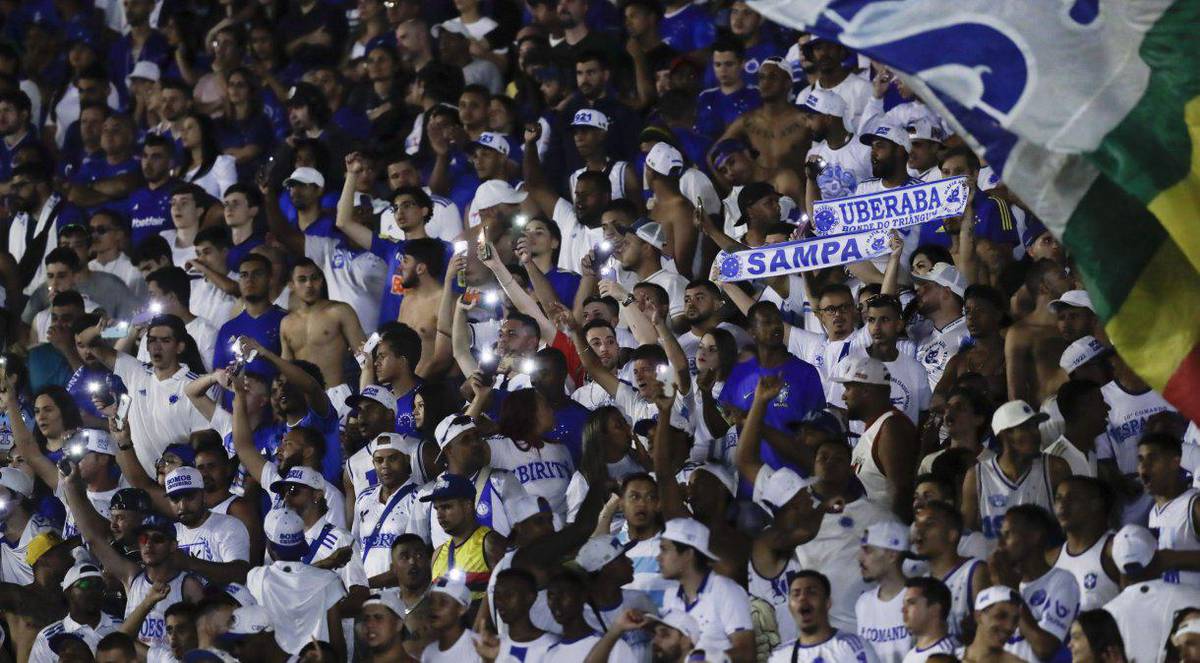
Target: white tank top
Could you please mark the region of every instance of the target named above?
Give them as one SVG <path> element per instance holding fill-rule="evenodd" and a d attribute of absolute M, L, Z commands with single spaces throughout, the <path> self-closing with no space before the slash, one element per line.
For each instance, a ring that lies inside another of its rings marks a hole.
<path fill-rule="evenodd" d="M 209 508 L 210 512 L 219 514 L 228 515 L 228 510 L 231 504 L 237 497 L 237 495 L 231 494 L 231 495 L 217 504 Z"/>
<path fill-rule="evenodd" d="M 138 634 L 138 640 L 150 647 L 157 645 L 169 646 L 165 628 L 165 611 L 174 604 L 185 600 L 182 592 L 183 582 L 191 575 L 185 572 L 180 572 L 168 582 L 170 590 L 166 598 L 158 603 L 147 615 Z M 132 579 L 127 590 L 126 609 L 126 618 L 145 599 L 152 586 L 143 569 Z"/>
<path fill-rule="evenodd" d="M 610 181 L 611 191 L 611 199 L 627 198 L 629 193 L 625 191 L 625 181 L 624 177 L 628 163 L 624 161 L 609 161 L 604 172 L 606 172 Z M 569 190 L 572 201 L 574 201 L 576 184 L 580 175 L 587 170 L 586 167 L 581 167 L 573 172 L 570 176 L 569 181 Z"/>
<path fill-rule="evenodd" d="M 1102 555 L 1105 545 L 1114 534 L 1110 531 L 1104 534 L 1088 549 L 1077 555 L 1070 554 L 1064 542 L 1054 567 L 1070 572 L 1075 578 L 1080 588 L 1080 610 L 1089 610 L 1101 608 L 1120 592 L 1120 586 L 1110 578 L 1102 567 Z"/>
<path fill-rule="evenodd" d="M 1047 468 L 1048 462 L 1046 454 L 1041 454 L 1033 460 L 1026 473 L 1014 483 L 1005 476 L 998 464 L 999 456 L 980 462 L 977 466 L 978 504 L 982 534 L 994 545 L 1004 516 L 1011 507 L 1026 504 L 1036 504 L 1052 512 L 1053 506 L 1053 493 Z"/>
<path fill-rule="evenodd" d="M 860 437 L 853 450 L 851 461 L 854 472 L 866 491 L 868 499 L 884 508 L 891 509 L 892 501 L 890 482 L 876 463 L 873 453 L 874 442 L 883 424 L 894 415 L 898 414 L 897 410 L 892 409 L 879 417 Z"/>
<path fill-rule="evenodd" d="M 972 576 L 977 566 L 986 562 L 976 558 L 971 558 L 963 561 L 958 567 L 942 578 L 942 582 L 946 585 L 952 596 L 951 607 L 948 619 L 948 634 L 955 639 L 960 639 L 962 634 L 962 624 L 966 617 L 972 613 L 973 609 L 970 582 Z"/>
<path fill-rule="evenodd" d="M 1155 504 L 1149 514 L 1148 527 L 1158 536 L 1158 549 L 1167 549 L 1193 551 L 1200 551 L 1200 542 L 1192 522 L 1193 503 L 1200 494 L 1195 488 L 1188 488 L 1182 493 L 1162 506 Z M 1162 577 L 1165 582 L 1195 587 L 1200 586 L 1200 572 L 1189 571 L 1167 570 Z"/>
<path fill-rule="evenodd" d="M 748 562 L 748 593 L 767 602 L 774 608 L 780 641 L 786 643 L 798 637 L 797 627 L 789 611 L 788 602 L 788 579 L 792 573 L 800 571 L 802 567 L 794 556 L 789 556 L 784 568 L 775 577 L 766 577 L 757 570 L 752 561 Z"/>

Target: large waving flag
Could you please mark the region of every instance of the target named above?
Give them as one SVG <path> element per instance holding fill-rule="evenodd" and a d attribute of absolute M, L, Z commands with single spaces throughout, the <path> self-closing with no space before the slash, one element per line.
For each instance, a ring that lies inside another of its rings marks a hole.
<path fill-rule="evenodd" d="M 1192 420 L 1200 421 L 1200 44 L 1200 0 L 1044 0 L 1037 2 L 997 2 L 993 0 L 751 0 L 751 5 L 772 20 L 835 40 L 901 72 L 922 98 L 955 122 L 968 141 L 1070 249 L 1108 334 L 1128 364 Z"/>

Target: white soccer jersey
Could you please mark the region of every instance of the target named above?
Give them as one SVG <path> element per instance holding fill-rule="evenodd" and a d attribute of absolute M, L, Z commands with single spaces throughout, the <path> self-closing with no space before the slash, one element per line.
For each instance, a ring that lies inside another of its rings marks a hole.
<path fill-rule="evenodd" d="M 567 516 L 567 489 L 575 468 L 566 445 L 546 441 L 540 449 L 532 446 L 524 451 L 513 440 L 502 436 L 494 436 L 487 439 L 491 450 L 491 466 L 496 469 L 506 470 L 516 477 L 529 495 L 545 498 L 560 522 Z"/>
<path fill-rule="evenodd" d="M 1137 445 L 1146 422 L 1150 417 L 1159 412 L 1176 410 L 1156 392 L 1150 389 L 1137 395 L 1129 392 L 1113 381 L 1101 386 L 1101 392 L 1110 409 L 1108 417 L 1108 436 L 1103 436 L 1097 448 L 1097 457 L 1101 459 L 1114 459 L 1120 471 L 1124 474 L 1135 474 L 1137 470 Z"/>
<path fill-rule="evenodd" d="M 369 251 L 352 251 L 344 240 L 308 235 L 305 239 L 305 254 L 321 268 L 327 286 L 329 299 L 349 304 L 357 314 L 365 333 L 371 333 L 377 326 L 386 273 L 386 263 Z"/>
<path fill-rule="evenodd" d="M 625 174 L 630 165 L 625 161 L 609 161 L 606 165 L 605 172 L 609 179 L 611 190 L 611 199 L 615 200 L 619 198 L 629 198 L 633 195 L 640 195 L 641 191 L 625 192 Z M 574 202 L 576 184 L 581 174 L 586 171 L 587 167 L 581 167 L 572 172 L 569 178 L 569 185 L 568 190 Z"/>
<path fill-rule="evenodd" d="M 148 476 L 156 476 L 155 464 L 167 446 L 176 443 L 186 443 L 191 432 L 208 428 L 209 424 L 183 392 L 186 385 L 197 377 L 184 366 L 165 379 L 159 380 L 151 367 L 124 353 L 118 353 L 113 371 L 125 384 L 131 397 L 128 424 L 137 457 Z"/>
<path fill-rule="evenodd" d="M 608 606 L 599 606 L 593 600 L 584 607 L 584 617 L 589 626 L 599 633 L 606 632 L 626 610 L 633 610 L 653 614 L 657 612 L 657 607 L 645 593 L 638 590 L 622 589 L 622 598 L 618 603 Z M 622 641 L 629 647 L 638 663 L 649 663 L 652 657 L 651 634 L 645 629 L 633 629 L 622 634 Z"/>
<path fill-rule="evenodd" d="M 912 636 L 904 623 L 901 611 L 905 593 L 902 587 L 892 599 L 884 600 L 880 598 L 878 588 L 862 594 L 854 605 L 859 637 L 869 644 L 874 651 L 880 663 L 900 663 L 906 654 L 912 647 Z"/>
<path fill-rule="evenodd" d="M 548 648 L 544 657 L 540 660 L 544 663 L 578 663 L 585 660 L 592 649 L 599 641 L 601 636 L 594 633 L 579 639 L 573 640 L 561 640 Z M 617 640 L 607 659 L 608 663 L 638 663 L 631 649 L 623 640 Z M 462 663 L 460 660 L 447 663 Z M 423 657 L 422 663 L 426 663 Z"/>
<path fill-rule="evenodd" d="M 1023 504 L 1036 504 L 1053 513 L 1053 491 L 1048 470 L 1049 460 L 1047 454 L 1041 454 L 1033 460 L 1030 468 L 1015 482 L 1007 478 L 999 467 L 998 456 L 976 464 L 976 472 L 979 515 L 982 533 L 993 544 L 998 539 L 1000 527 L 1004 516 L 1011 507 Z"/>
<path fill-rule="evenodd" d="M 1134 663 L 1164 663 L 1166 650 L 1165 643 L 1170 636 L 1174 618 L 1178 611 L 1200 605 L 1200 592 L 1195 587 L 1168 583 L 1160 579 L 1155 579 L 1130 585 L 1103 607 L 1113 616 L 1124 642 L 1126 659 Z"/>
<path fill-rule="evenodd" d="M 789 642 L 798 636 L 797 627 L 788 607 L 788 578 L 794 573 L 802 569 L 795 557 L 789 557 L 784 567 L 776 576 L 768 578 L 760 573 L 755 567 L 752 561 L 748 562 L 748 591 L 750 595 L 764 600 L 774 608 L 780 642 Z"/>
<path fill-rule="evenodd" d="M 500 637 L 500 651 L 494 663 L 531 663 L 544 660 L 549 649 L 559 642 L 560 638 L 557 634 L 549 633 L 544 633 L 535 640 L 526 642 L 518 642 L 506 637 Z"/>
<path fill-rule="evenodd" d="M 365 446 L 349 457 L 345 464 L 345 469 L 350 477 L 352 490 L 355 496 L 360 496 L 366 490 L 376 484 L 372 459 L 369 448 Z"/>
<path fill-rule="evenodd" d="M 833 635 L 828 639 L 818 644 L 804 645 L 797 640 L 785 643 L 776 648 L 768 659 L 768 663 L 877 663 L 878 659 L 871 647 L 858 636 L 851 633 L 842 632 L 835 629 Z"/>
<path fill-rule="evenodd" d="M 966 560 L 941 579 L 951 593 L 951 607 L 947 621 L 948 632 L 951 637 L 960 638 L 962 631 L 962 624 L 973 611 L 973 603 L 971 595 L 971 577 L 980 564 L 986 565 L 985 561 L 975 558 L 971 558 Z"/>
<path fill-rule="evenodd" d="M 185 572 L 180 572 L 168 582 L 169 590 L 167 597 L 156 604 L 146 616 L 136 638 L 148 646 L 160 645 L 169 646 L 165 623 L 165 610 L 174 604 L 184 601 L 183 589 L 184 581 L 192 575 Z M 125 617 L 128 617 L 145 598 L 154 584 L 146 577 L 145 571 L 141 571 L 130 581 L 127 592 Z"/>
<path fill-rule="evenodd" d="M 51 623 L 38 632 L 28 658 L 28 663 L 56 663 L 60 657 L 52 651 L 50 645 L 50 639 L 64 633 L 70 633 L 82 639 L 88 646 L 94 652 L 101 639 L 121 626 L 122 621 L 106 613 L 101 612 L 98 622 L 95 627 L 77 622 L 68 615 L 61 620 Z"/>
<path fill-rule="evenodd" d="M 1021 596 L 1033 615 L 1038 627 L 1065 643 L 1071 624 L 1079 610 L 1080 600 L 1078 586 L 1073 575 L 1061 569 L 1051 568 L 1046 574 L 1028 583 L 1022 582 L 1020 586 Z M 1038 663 L 1044 660 L 1035 655 L 1031 646 L 1020 634 L 1019 629 L 1003 648 L 1030 663 Z"/>
<path fill-rule="evenodd" d="M 936 654 L 949 654 L 953 655 L 957 649 L 961 646 L 959 642 L 950 636 L 946 636 L 927 648 L 915 647 L 904 656 L 902 663 L 924 663 L 932 656 Z"/>
<path fill-rule="evenodd" d="M 928 375 L 930 388 L 935 389 L 943 374 L 950 359 L 957 354 L 963 341 L 969 334 L 964 317 L 960 317 L 939 330 L 929 324 L 923 334 L 917 338 L 917 360 L 925 368 Z"/>
<path fill-rule="evenodd" d="M 414 511 L 418 486 L 410 480 L 402 485 L 383 502 L 380 498 L 381 485 L 372 486 L 361 493 L 355 503 L 354 520 L 351 531 L 356 544 L 356 555 L 368 578 L 387 572 L 391 565 L 391 547 L 396 538 L 408 531 L 409 521 Z"/>
<path fill-rule="evenodd" d="M 890 396 L 893 406 L 905 414 L 915 425 L 919 423 L 920 413 L 929 409 L 932 397 L 927 369 L 901 348 L 897 360 L 883 362 L 888 370 L 891 384 Z M 844 384 L 830 382 L 828 393 L 828 399 L 831 404 L 844 406 Z M 860 343 L 860 335 L 856 334 L 848 355 L 862 357 L 869 356 L 865 345 Z M 862 433 L 863 425 L 861 421 L 852 421 L 849 426 L 852 433 Z M 868 335 L 867 344 L 871 343 Z"/>
<path fill-rule="evenodd" d="M 1193 523 L 1193 505 L 1200 493 L 1196 488 L 1188 488 L 1179 495 L 1163 504 L 1156 504 L 1151 508 L 1147 525 L 1158 536 L 1158 549 L 1200 551 L 1200 541 Z M 1200 572 L 1190 571 L 1168 570 L 1162 576 L 1164 581 L 1200 587 Z"/>
<path fill-rule="evenodd" d="M 179 549 L 196 558 L 212 562 L 223 563 L 237 560 L 249 561 L 249 535 L 246 527 L 240 520 L 232 516 L 210 512 L 203 522 L 196 527 L 188 527 L 180 523 L 176 523 L 176 532 Z"/>
<path fill-rule="evenodd" d="M 1111 531 L 1101 536 L 1087 549 L 1077 555 L 1073 555 L 1068 551 L 1066 542 L 1062 546 L 1055 567 L 1069 572 L 1076 579 L 1080 592 L 1080 611 L 1101 608 L 1120 592 L 1120 587 L 1105 571 L 1102 564 L 1102 554 L 1105 546 L 1112 537 Z"/>
<path fill-rule="evenodd" d="M 724 650 L 729 648 L 729 636 L 740 631 L 752 631 L 749 595 L 741 586 L 729 578 L 710 572 L 701 583 L 695 602 L 690 602 L 685 598 L 682 588 L 676 583 L 676 589 L 664 592 L 663 610 L 681 610 L 691 615 L 700 626 L 703 642 L 722 646 Z"/>
<path fill-rule="evenodd" d="M 4 540 L 0 546 L 0 569 L 3 581 L 19 585 L 30 585 L 33 581 L 33 574 L 31 566 L 26 562 L 26 554 L 29 543 L 40 533 L 56 530 L 50 520 L 39 514 L 32 514 L 25 526 L 15 546 Z"/>
<path fill-rule="evenodd" d="M 327 513 L 304 531 L 305 542 L 309 546 L 302 560 L 309 564 L 314 564 L 328 558 L 341 549 L 353 547 L 355 542 L 351 533 L 332 524 Z M 354 586 L 369 587 L 369 581 L 359 557 L 352 557 L 349 562 L 336 569 L 336 573 L 340 576 L 347 591 Z"/>
<path fill-rule="evenodd" d="M 111 497 L 120 489 L 129 486 L 123 475 L 117 486 L 110 490 L 95 492 L 87 489 L 86 493 L 89 501 L 99 514 L 105 519 L 109 518 L 111 510 Z M 63 537 L 68 539 L 74 536 L 79 536 L 81 532 L 76 528 L 74 514 L 71 509 L 67 509 L 63 529 Z M 65 481 L 59 481 L 54 493 L 55 497 L 64 505 L 67 505 Z"/>

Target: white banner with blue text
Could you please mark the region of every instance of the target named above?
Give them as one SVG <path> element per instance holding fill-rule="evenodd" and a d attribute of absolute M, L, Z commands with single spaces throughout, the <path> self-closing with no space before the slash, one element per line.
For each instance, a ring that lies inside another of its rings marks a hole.
<path fill-rule="evenodd" d="M 721 251 L 715 260 L 719 268 L 718 280 L 729 282 L 771 277 L 832 267 L 875 258 L 889 253 L 888 242 L 890 230 L 883 229 L 866 232 L 848 233 L 797 240 L 729 253 Z"/>
<path fill-rule="evenodd" d="M 814 234 L 827 235 L 878 230 L 902 229 L 928 222 L 961 216 L 965 208 L 967 197 L 966 178 L 959 176 L 928 183 L 922 183 L 861 195 L 814 203 L 813 222 Z"/>

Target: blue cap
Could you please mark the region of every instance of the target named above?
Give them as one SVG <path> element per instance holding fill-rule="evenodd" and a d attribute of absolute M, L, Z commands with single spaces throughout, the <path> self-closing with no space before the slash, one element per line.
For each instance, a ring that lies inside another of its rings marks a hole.
<path fill-rule="evenodd" d="M 452 474 L 444 474 L 435 481 L 433 489 L 429 494 L 421 497 L 419 501 L 426 502 L 465 498 L 475 499 L 475 487 L 472 481 L 460 475 Z"/>
<path fill-rule="evenodd" d="M 144 518 L 142 522 L 135 530 L 138 535 L 144 532 L 151 531 L 160 532 L 167 535 L 171 538 L 176 538 L 176 529 L 175 522 L 163 516 L 157 515 L 151 515 Z"/>
<path fill-rule="evenodd" d="M 755 151 L 746 143 L 742 140 L 737 138 L 729 138 L 717 142 L 710 151 L 710 156 L 714 167 L 719 168 L 724 161 L 730 156 L 739 152 L 746 151 L 750 153 L 753 159 L 755 156 Z"/>
<path fill-rule="evenodd" d="M 844 437 L 846 433 L 841 421 L 834 415 L 826 410 L 822 409 L 809 411 L 801 420 L 799 425 L 806 427 L 838 437 Z"/>
<path fill-rule="evenodd" d="M 1022 234 L 1021 238 L 1023 246 L 1027 249 L 1043 234 L 1049 230 L 1041 223 L 1042 222 L 1031 216 L 1027 218 L 1026 229 Z"/>
<path fill-rule="evenodd" d="M 194 466 L 195 462 L 195 450 L 191 445 L 183 443 L 176 443 L 168 446 L 163 450 L 163 455 L 170 453 L 180 458 L 184 466 Z"/>

